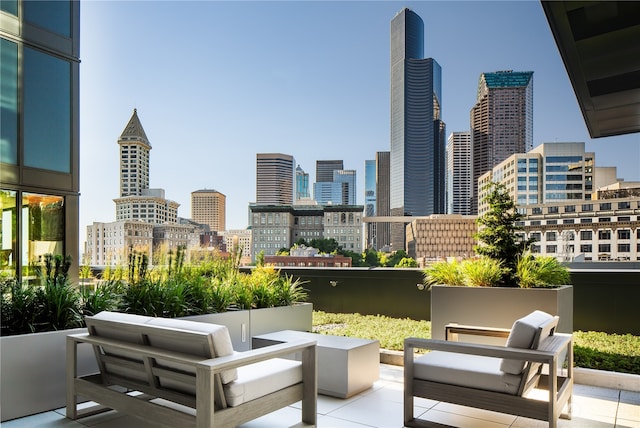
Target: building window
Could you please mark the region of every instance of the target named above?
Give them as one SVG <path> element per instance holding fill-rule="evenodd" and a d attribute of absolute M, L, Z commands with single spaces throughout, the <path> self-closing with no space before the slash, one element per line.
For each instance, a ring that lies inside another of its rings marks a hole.
<path fill-rule="evenodd" d="M 2 143 L 0 146 L 0 160 L 4 163 L 13 164 L 17 164 L 18 138 L 18 53 L 17 44 L 4 39 L 0 39 L 0 62 L 2 63 L 0 79 L 0 140 Z M 5 2 L 0 2 L 4 5 Z"/>
<path fill-rule="evenodd" d="M 24 193 L 22 199 L 22 244 L 23 252 L 27 254 L 27 258 L 22 260 L 23 266 L 39 263 L 42 256 L 46 254 L 63 255 L 64 227 L 64 198 L 59 196 Z M 22 276 L 26 276 L 25 271 Z"/>
<path fill-rule="evenodd" d="M 549 214 L 553 214 L 558 213 L 558 206 L 551 206 L 549 207 L 548 208 L 548 212 Z"/>
<path fill-rule="evenodd" d="M 611 239 L 611 231 L 609 230 L 599 230 L 598 233 L 598 239 L 602 240 L 606 240 Z"/>
<path fill-rule="evenodd" d="M 592 223 L 592 218 L 581 218 L 580 221 L 580 223 L 585 224 Z"/>
<path fill-rule="evenodd" d="M 546 232 L 546 241 L 556 241 L 556 232 Z"/>
<path fill-rule="evenodd" d="M 618 246 L 618 252 L 630 252 L 631 250 L 631 245 L 628 243 L 619 243 Z"/>
<path fill-rule="evenodd" d="M 26 47 L 24 47 L 24 128 L 24 165 L 32 167 L 66 173 L 70 173 L 71 159 L 71 66 L 69 62 Z M 25 2 L 22 4 L 33 3 L 65 3 L 63 2 Z"/>
<path fill-rule="evenodd" d="M 618 209 L 630 209 L 630 202 L 628 201 L 621 201 L 623 202 L 618 202 Z"/>
<path fill-rule="evenodd" d="M 542 208 L 540 207 L 536 207 L 532 208 L 532 214 L 542 214 Z"/>
<path fill-rule="evenodd" d="M 530 239 L 532 239 L 538 242 L 541 240 L 541 233 L 539 232 L 534 232 L 530 233 Z"/>
<path fill-rule="evenodd" d="M 593 211 L 593 204 L 583 204 L 582 207 L 582 211 L 586 211 L 588 212 Z"/>
<path fill-rule="evenodd" d="M 572 213 L 576 211 L 576 206 L 574 205 L 568 205 L 564 207 L 564 212 L 567 213 Z"/>
<path fill-rule="evenodd" d="M 627 229 L 622 229 L 617 231 L 617 235 L 618 239 L 630 239 L 631 237 L 631 230 Z"/>
<path fill-rule="evenodd" d="M 591 240 L 592 238 L 592 231 L 580 231 L 580 239 L 584 241 L 585 240 Z"/>
<path fill-rule="evenodd" d="M 68 38 L 71 37 L 71 1 L 41 1 L 37 2 L 29 1 L 23 1 L 23 6 L 25 21 Z"/>
<path fill-rule="evenodd" d="M 600 203 L 599 209 L 602 210 L 611 210 L 611 203 Z"/>
<path fill-rule="evenodd" d="M 546 253 L 556 253 L 557 251 L 557 246 L 555 245 L 547 245 L 546 248 Z"/>
<path fill-rule="evenodd" d="M 7 274 L 10 277 L 16 277 L 16 249 L 15 245 L 16 241 L 17 212 L 16 207 L 16 192 L 11 190 L 2 190 L 0 193 L 2 212 L 0 219 L 0 271 Z"/>
<path fill-rule="evenodd" d="M 563 224 L 572 224 L 574 223 L 574 219 L 564 219 L 563 222 Z"/>
<path fill-rule="evenodd" d="M 581 244 L 580 247 L 580 251 L 583 253 L 591 253 L 592 251 L 592 245 L 590 244 Z"/>
<path fill-rule="evenodd" d="M 610 244 L 599 244 L 598 249 L 599 252 L 602 253 L 608 253 L 611 251 L 611 247 Z"/>

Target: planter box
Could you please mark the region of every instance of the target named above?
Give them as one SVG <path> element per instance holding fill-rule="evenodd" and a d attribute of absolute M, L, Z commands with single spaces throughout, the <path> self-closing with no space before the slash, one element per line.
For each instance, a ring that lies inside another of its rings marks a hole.
<path fill-rule="evenodd" d="M 253 336 L 284 330 L 312 331 L 312 315 L 313 305 L 309 303 L 297 303 L 290 306 L 235 311 L 186 317 L 184 319 L 200 322 L 225 325 L 229 328 L 233 346 L 236 351 L 246 351 L 251 349 L 251 340 Z"/>
<path fill-rule="evenodd" d="M 540 310 L 560 317 L 557 332 L 568 333 L 573 333 L 573 286 L 567 285 L 556 288 L 514 288 L 492 287 L 469 287 L 434 285 L 431 289 L 431 306 L 432 338 L 445 340 L 445 326 L 450 323 L 506 328 L 511 328 L 515 320 L 524 316 L 535 310 Z"/>
<path fill-rule="evenodd" d="M 5 421 L 66 406 L 66 335 L 86 332 L 86 328 L 75 329 L 2 337 L 0 339 L 0 393 L 1 421 Z M 88 346 L 82 346 L 78 348 L 79 354 L 78 373 L 83 375 L 99 372 L 92 347 Z"/>

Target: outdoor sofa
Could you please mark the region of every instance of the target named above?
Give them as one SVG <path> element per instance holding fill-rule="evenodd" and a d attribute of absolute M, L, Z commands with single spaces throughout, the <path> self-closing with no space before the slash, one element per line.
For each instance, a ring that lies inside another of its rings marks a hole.
<path fill-rule="evenodd" d="M 311 340 L 299 340 L 245 352 L 234 352 L 228 330 L 225 326 L 176 319 L 158 318 L 111 312 L 102 312 L 93 317 L 86 317 L 88 333 L 67 336 L 67 418 L 76 419 L 108 408 L 143 419 L 160 427 L 233 427 L 292 404 L 301 401 L 302 424 L 316 426 L 317 388 L 316 342 Z M 100 373 L 83 377 L 77 376 L 77 348 L 83 344 L 93 345 Z M 78 400 L 91 400 L 99 405 L 83 409 Z M 296 352 L 302 353 L 301 361 L 280 358 Z"/>

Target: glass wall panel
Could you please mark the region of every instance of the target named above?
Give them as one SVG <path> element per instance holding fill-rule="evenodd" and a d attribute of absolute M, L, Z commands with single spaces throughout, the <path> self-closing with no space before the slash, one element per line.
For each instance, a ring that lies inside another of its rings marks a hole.
<path fill-rule="evenodd" d="M 0 278 L 12 277 L 16 277 L 16 237 L 17 223 L 16 200 L 16 192 L 9 190 L 0 190 L 0 212 L 2 213 L 0 219 Z"/>
<path fill-rule="evenodd" d="M 26 21 L 53 32 L 66 37 L 71 37 L 71 0 L 50 0 L 42 1 L 30 0 L 23 2 L 23 12 Z"/>
<path fill-rule="evenodd" d="M 5 39 L 0 39 L 0 162 L 17 165 L 18 135 L 18 53 L 17 44 Z"/>
<path fill-rule="evenodd" d="M 27 166 L 67 173 L 70 173 L 71 131 L 71 63 L 29 48 L 24 47 L 24 164 Z"/>
<path fill-rule="evenodd" d="M 65 222 L 64 215 L 64 198 L 59 196 L 24 193 L 22 199 L 22 235 L 21 239 L 22 249 L 23 278 L 32 275 L 31 267 L 41 264 L 43 254 L 63 255 L 64 227 Z"/>
<path fill-rule="evenodd" d="M 0 10 L 16 16 L 18 15 L 18 4 L 17 0 L 0 0 Z"/>

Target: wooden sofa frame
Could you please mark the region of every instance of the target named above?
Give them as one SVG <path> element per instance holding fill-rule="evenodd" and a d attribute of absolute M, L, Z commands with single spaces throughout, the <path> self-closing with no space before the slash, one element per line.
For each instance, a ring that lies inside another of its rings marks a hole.
<path fill-rule="evenodd" d="M 72 420 L 112 409 L 140 418 L 161 427 L 193 427 L 198 428 L 233 427 L 302 400 L 302 423 L 315 427 L 317 418 L 317 383 L 316 342 L 311 340 L 299 340 L 222 357 L 204 359 L 200 356 L 171 351 L 142 344 L 102 337 L 86 333 L 67 336 L 67 377 L 66 416 Z M 220 377 L 220 372 L 269 359 L 283 357 L 300 351 L 302 358 L 302 382 L 234 407 L 227 407 Z M 80 377 L 77 368 L 77 349 L 79 344 L 88 344 L 94 346 L 99 367 L 103 368 L 104 364 L 119 365 L 124 369 L 146 372 L 146 380 L 119 379 L 112 374 L 101 373 Z M 211 349 L 211 339 L 207 333 L 147 326 L 143 328 L 162 329 L 163 339 L 176 338 L 202 344 L 203 349 Z M 159 376 L 192 385 L 194 394 L 187 393 L 164 387 L 158 380 Z M 104 346 L 112 351 L 135 356 L 137 360 L 113 357 L 100 351 Z M 134 335 L 140 332 L 140 325 L 122 323 L 122 329 Z M 100 403 L 94 406 L 79 410 L 78 397 Z M 152 402 L 157 397 L 192 409 L 178 410 L 180 406 L 168 406 Z M 180 364 L 176 367 L 190 367 L 189 371 L 173 369 L 171 364 Z M 170 364 L 156 365 L 157 359 Z"/>
<path fill-rule="evenodd" d="M 404 424 L 408 427 L 442 427 L 443 425 L 420 419 L 414 417 L 414 397 L 418 397 L 547 421 L 550 428 L 555 428 L 562 409 L 567 406 L 566 418 L 571 420 L 571 406 L 573 386 L 573 343 L 571 334 L 551 333 L 543 336 L 537 349 L 524 349 L 499 346 L 417 338 L 407 338 L 404 342 Z M 527 361 L 517 395 L 477 389 L 461 386 L 430 381 L 414 378 L 414 349 L 423 349 Z M 496 328 L 451 324 L 446 326 L 446 338 L 456 340 L 459 334 L 507 338 L 511 329 Z M 525 396 L 533 387 L 548 390 L 548 397 L 546 401 L 537 400 Z M 566 358 L 566 366 L 562 368 L 558 367 Z M 543 334 L 540 330 L 537 335 Z M 531 369 L 536 371 L 530 374 Z"/>

